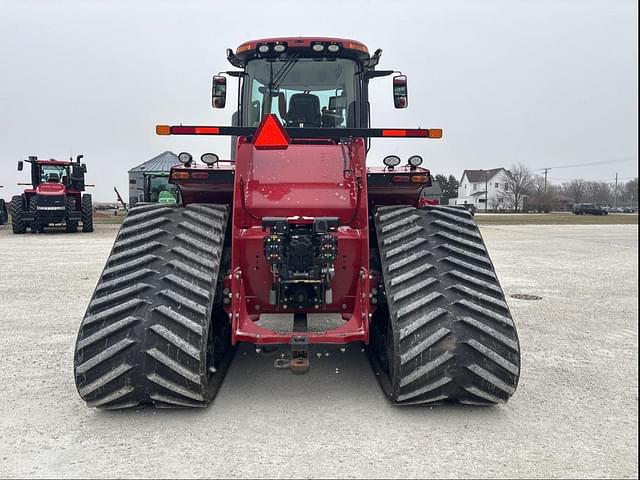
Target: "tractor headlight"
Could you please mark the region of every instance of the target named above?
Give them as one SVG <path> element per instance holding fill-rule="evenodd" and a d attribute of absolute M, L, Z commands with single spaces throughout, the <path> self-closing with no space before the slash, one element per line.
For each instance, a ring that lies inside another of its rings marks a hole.
<path fill-rule="evenodd" d="M 269 50 L 269 45 L 263 44 L 258 47 L 258 52 L 262 54 L 264 54 L 268 52 Z"/>
<path fill-rule="evenodd" d="M 193 159 L 191 154 L 187 152 L 181 152 L 178 156 L 179 161 L 184 164 L 186 165 L 192 162 Z"/>
<path fill-rule="evenodd" d="M 273 48 L 274 52 L 279 53 L 281 53 L 285 51 L 286 47 L 284 44 L 275 44 Z"/>
<path fill-rule="evenodd" d="M 394 155 L 388 155 L 390 156 L 386 156 L 383 160 L 384 165 L 390 168 L 394 168 L 396 166 L 400 164 L 401 160 L 398 156 Z"/>
<path fill-rule="evenodd" d="M 219 156 L 213 153 L 206 153 L 201 156 L 201 161 L 205 164 L 209 166 L 211 166 L 219 162 Z"/>
<path fill-rule="evenodd" d="M 421 156 L 417 155 L 412 155 L 408 160 L 409 165 L 414 168 L 420 166 L 423 162 L 423 160 Z"/>
<path fill-rule="evenodd" d="M 319 53 L 325 50 L 325 45 L 321 43 L 317 43 L 312 45 L 312 50 L 315 52 Z"/>
<path fill-rule="evenodd" d="M 328 44 L 327 50 L 332 53 L 335 53 L 339 51 L 340 50 L 340 46 L 337 44 L 330 44 L 329 46 Z"/>

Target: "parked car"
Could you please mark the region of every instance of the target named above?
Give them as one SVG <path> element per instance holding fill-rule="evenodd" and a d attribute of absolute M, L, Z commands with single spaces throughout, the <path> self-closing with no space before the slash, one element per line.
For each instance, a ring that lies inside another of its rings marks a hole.
<path fill-rule="evenodd" d="M 595 215 L 608 215 L 608 211 L 592 203 L 581 203 L 579 204 L 575 204 L 572 209 L 572 212 L 577 215 L 584 215 L 588 214 Z"/>
<path fill-rule="evenodd" d="M 470 212 L 472 216 L 475 215 L 476 211 L 476 209 L 475 205 L 471 204 L 462 204 L 464 205 L 460 205 L 465 208 Z"/>

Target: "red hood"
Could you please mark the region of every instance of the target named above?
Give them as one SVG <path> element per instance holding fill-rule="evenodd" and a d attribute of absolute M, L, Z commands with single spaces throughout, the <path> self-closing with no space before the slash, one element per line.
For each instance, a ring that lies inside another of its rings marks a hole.
<path fill-rule="evenodd" d="M 240 156 L 241 160 L 237 164 L 238 172 L 245 182 L 245 205 L 256 216 L 294 216 L 298 215 L 317 216 L 336 215 L 344 220 L 351 217 L 356 206 L 356 191 L 352 172 L 344 172 L 349 163 L 340 145 L 291 145 L 285 150 L 255 150 L 251 144 L 244 144 Z"/>
<path fill-rule="evenodd" d="M 60 183 L 42 183 L 37 186 L 35 190 L 37 194 L 44 195 L 65 195 L 65 186 Z"/>

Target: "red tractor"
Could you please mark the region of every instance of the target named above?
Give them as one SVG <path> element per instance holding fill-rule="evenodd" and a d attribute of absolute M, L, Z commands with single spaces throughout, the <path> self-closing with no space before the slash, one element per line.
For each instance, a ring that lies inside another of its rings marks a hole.
<path fill-rule="evenodd" d="M 189 152 L 178 155 L 183 165 L 171 168 L 171 180 L 180 190 L 183 205 L 145 205 L 132 209 L 122 225 L 80 327 L 75 353 L 74 372 L 79 394 L 91 406 L 115 410 L 149 403 L 158 407 L 205 407 L 219 389 L 237 343 L 253 343 L 258 351 L 286 348 L 276 359 L 276 366 L 303 373 L 309 368 L 310 348 L 344 347 L 352 343 L 364 345 L 385 394 L 394 403 L 403 405 L 448 402 L 485 405 L 505 402 L 515 391 L 520 373 L 519 345 L 514 322 L 479 230 L 466 209 L 419 204 L 421 191 L 433 181 L 420 156 L 411 156 L 404 165 L 398 156 L 386 156 L 383 168 L 365 165 L 371 138 L 441 138 L 440 129 L 372 128 L 369 124 L 369 82 L 393 74 L 393 70 L 376 70 L 382 50 L 370 54 L 365 44 L 340 38 L 271 38 L 243 43 L 235 52 L 227 49 L 227 58 L 235 70 L 213 77 L 213 107 L 220 108 L 226 104 L 227 76 L 238 78 L 239 101 L 230 126 L 156 126 L 159 135 L 227 135 L 232 137 L 232 155 L 228 161 L 206 152 L 197 163 Z M 406 76 L 393 77 L 393 96 L 396 109 L 408 107 Z"/>
<path fill-rule="evenodd" d="M 17 234 L 25 233 L 28 227 L 33 233 L 43 232 L 45 228 L 51 225 L 64 225 L 67 232 L 76 232 L 81 221 L 83 232 L 93 232 L 92 203 L 91 194 L 82 194 L 86 187 L 85 183 L 86 165 L 81 163 L 82 155 L 78 155 L 76 161 L 41 160 L 34 156 L 29 156 L 27 162 L 31 164 L 31 183 L 20 183 L 18 184 L 31 186 L 21 194 L 13 197 L 10 204 L 13 232 Z M 24 167 L 24 161 L 18 161 L 18 170 L 22 171 Z"/>

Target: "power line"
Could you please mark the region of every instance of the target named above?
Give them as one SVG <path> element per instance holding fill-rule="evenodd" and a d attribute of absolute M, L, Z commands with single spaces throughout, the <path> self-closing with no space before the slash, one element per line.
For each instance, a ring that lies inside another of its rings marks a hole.
<path fill-rule="evenodd" d="M 552 169 L 574 168 L 581 167 L 599 165 L 605 165 L 609 164 L 629 162 L 638 161 L 637 156 L 632 158 L 620 159 L 604 161 L 600 161 L 581 164 L 565 165 L 554 166 L 545 168 L 537 169 L 541 171 Z"/>
<path fill-rule="evenodd" d="M 571 181 L 579 179 L 581 180 L 588 181 L 600 181 L 604 182 L 609 181 L 614 181 L 617 179 L 614 177 L 608 178 L 592 179 L 572 178 L 565 178 L 549 177 L 550 180 L 561 181 Z M 618 178 L 619 181 L 626 181 L 635 179 L 638 176 L 636 176 L 632 177 Z"/>

